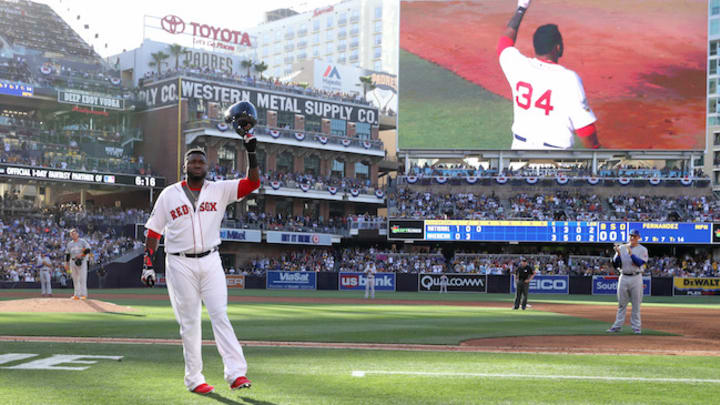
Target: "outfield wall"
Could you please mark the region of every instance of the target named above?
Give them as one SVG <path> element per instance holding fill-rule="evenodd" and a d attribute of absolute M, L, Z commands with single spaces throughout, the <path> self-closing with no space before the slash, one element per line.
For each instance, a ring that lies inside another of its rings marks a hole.
<path fill-rule="evenodd" d="M 229 276 L 228 286 L 234 289 L 257 289 L 276 288 L 280 285 L 285 289 L 363 291 L 367 280 L 363 273 L 347 273 L 325 272 L 310 273 L 281 271 L 271 271 L 271 281 L 264 275 Z M 617 276 L 591 276 L 537 275 L 530 285 L 530 294 L 587 295 L 615 295 L 617 286 Z M 659 296 L 688 295 L 720 295 L 720 278 L 674 277 L 644 277 L 645 295 Z M 448 275 L 448 293 L 514 293 L 513 278 L 507 275 L 451 274 Z M 376 291 L 416 292 L 421 293 L 437 293 L 440 289 L 440 274 L 420 273 L 379 273 L 376 277 Z M 113 264 L 101 279 L 95 271 L 88 274 L 88 287 L 93 289 L 102 288 L 135 288 L 143 286 L 140 280 L 141 267 L 138 259 L 125 264 Z M 1 281 L 0 289 L 22 288 L 27 289 L 40 289 L 39 283 L 15 282 Z M 164 283 L 164 274 L 158 273 L 160 289 Z M 53 283 L 53 288 L 60 288 L 59 283 Z M 71 279 L 66 287 L 72 287 Z"/>

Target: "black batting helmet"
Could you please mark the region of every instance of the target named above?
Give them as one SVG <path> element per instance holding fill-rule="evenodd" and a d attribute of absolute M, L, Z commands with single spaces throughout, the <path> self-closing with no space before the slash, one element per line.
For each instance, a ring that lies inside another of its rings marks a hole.
<path fill-rule="evenodd" d="M 230 106 L 224 113 L 224 119 L 227 124 L 232 123 L 233 127 L 236 131 L 240 128 L 244 130 L 247 124 L 251 124 L 251 128 L 255 126 L 257 122 L 257 112 L 255 107 L 250 101 L 240 101 Z"/>

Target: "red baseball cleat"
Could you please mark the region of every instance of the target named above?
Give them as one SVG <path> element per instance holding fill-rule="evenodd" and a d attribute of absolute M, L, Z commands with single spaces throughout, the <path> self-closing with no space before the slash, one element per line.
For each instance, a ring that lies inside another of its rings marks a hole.
<path fill-rule="evenodd" d="M 202 383 L 193 389 L 192 392 L 197 394 L 206 395 L 214 391 L 214 387 L 206 383 Z"/>
<path fill-rule="evenodd" d="M 236 379 L 230 387 L 231 389 L 232 390 L 244 388 L 250 388 L 251 386 L 251 382 L 248 378 L 244 376 L 241 376 Z"/>

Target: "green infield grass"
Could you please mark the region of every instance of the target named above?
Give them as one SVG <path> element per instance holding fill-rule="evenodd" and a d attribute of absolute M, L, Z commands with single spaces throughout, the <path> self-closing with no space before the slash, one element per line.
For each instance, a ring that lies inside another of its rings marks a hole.
<path fill-rule="evenodd" d="M 430 304 L 409 305 L 366 302 L 359 303 L 317 302 L 230 302 L 227 312 L 240 340 L 370 343 L 394 343 L 456 345 L 466 340 L 489 337 L 554 335 L 602 335 L 615 317 L 615 305 L 605 296 L 601 301 L 607 308 L 607 323 L 550 312 L 536 311 L 513 311 L 511 294 L 444 294 L 443 299 L 458 299 L 460 304 L 473 297 L 478 300 L 507 301 L 507 306 L 436 305 Z M 137 297 L 133 293 L 167 293 L 162 289 L 138 290 L 110 290 L 101 292 L 125 291 L 122 297 L 105 300 L 124 306 L 131 306 L 135 311 L 124 313 L 0 313 L 0 335 L 160 338 L 178 338 L 178 327 L 168 300 Z M 298 292 L 254 290 L 231 293 L 268 299 L 272 297 L 359 298 L 361 294 L 354 292 Z M 397 295 L 417 299 L 439 297 L 439 294 L 403 293 L 376 294 L 378 298 L 393 298 Z M 212 339 L 212 331 L 207 313 L 203 310 L 203 339 Z M 572 296 L 552 297 L 545 296 L 532 296 L 532 302 L 541 299 L 548 302 L 569 300 Z M 659 331 L 644 330 L 646 334 L 667 334 Z"/>
<path fill-rule="evenodd" d="M 511 128 L 513 116 L 512 105 L 510 101 L 466 80 L 446 69 L 406 51 L 400 49 L 400 56 L 398 132 L 399 148 L 450 149 L 509 149 L 512 142 Z"/>
<path fill-rule="evenodd" d="M 217 388 L 214 394 L 201 396 L 187 392 L 182 382 L 183 369 L 182 348 L 176 345 L 146 345 L 3 342 L 1 353 L 35 354 L 32 358 L 0 363 L 0 403 L 5 404 L 228 404 L 268 405 L 283 404 L 583 404 L 712 404 L 720 394 L 720 360 L 699 357 L 511 354 L 355 350 L 341 349 L 244 347 L 253 387 L 247 390 L 231 391 L 223 379 L 221 361 L 214 346 L 203 347 L 205 378 Z M 87 367 L 82 370 L 24 369 L 31 361 L 48 359 L 53 355 L 74 355 L 91 356 L 122 356 L 121 361 L 106 359 L 75 359 L 95 363 L 65 363 L 54 367 Z"/>

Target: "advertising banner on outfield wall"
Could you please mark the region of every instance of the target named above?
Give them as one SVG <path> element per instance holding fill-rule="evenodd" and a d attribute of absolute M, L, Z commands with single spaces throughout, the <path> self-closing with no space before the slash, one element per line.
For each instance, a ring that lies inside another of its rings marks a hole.
<path fill-rule="evenodd" d="M 281 271 L 268 271 L 266 277 L 266 289 L 281 289 L 304 290 L 315 290 L 317 287 L 317 274 L 314 272 L 303 272 Z"/>
<path fill-rule="evenodd" d="M 447 292 L 487 292 L 487 276 L 479 274 L 446 274 L 448 278 Z M 440 292 L 440 280 L 442 273 L 421 273 L 418 278 L 418 290 L 422 292 Z"/>
<path fill-rule="evenodd" d="M 245 276 L 243 275 L 226 275 L 226 283 L 228 288 L 235 288 L 244 289 L 245 282 Z"/>
<path fill-rule="evenodd" d="M 253 242 L 257 243 L 261 242 L 262 234 L 260 230 L 249 230 L 239 229 L 221 228 L 220 233 L 221 239 L 222 241 L 239 242 Z"/>
<path fill-rule="evenodd" d="M 594 275 L 592 278 L 592 295 L 615 295 L 617 292 L 617 288 L 619 280 L 619 275 Z M 643 296 L 651 296 L 651 276 L 643 276 Z"/>
<path fill-rule="evenodd" d="M 352 272 L 340 272 L 338 279 L 338 289 L 342 291 L 359 290 L 365 290 L 367 279 L 366 275 L 364 273 Z M 395 273 L 376 273 L 375 278 L 375 291 L 396 291 L 396 277 Z"/>
<path fill-rule="evenodd" d="M 249 87 L 226 85 L 183 78 L 181 86 L 181 96 L 183 100 L 193 99 L 226 104 L 230 104 L 240 101 L 250 101 L 259 109 L 280 112 L 288 112 L 300 115 L 329 119 L 333 119 L 377 125 L 379 116 L 377 108 L 346 103 L 293 94 L 275 92 Z M 164 82 L 156 83 L 143 87 L 139 92 L 140 99 L 144 101 L 148 109 L 177 103 L 178 85 L 178 80 L 170 80 Z"/>
<path fill-rule="evenodd" d="M 529 293 L 556 294 L 569 294 L 569 276 L 565 275 L 536 275 L 530 282 Z M 511 283 L 510 289 L 512 294 L 516 292 L 515 275 L 511 275 L 510 281 Z"/>
<path fill-rule="evenodd" d="M 328 246 L 332 246 L 332 234 L 326 234 L 310 233 L 294 232 L 266 231 L 266 237 L 267 243 L 294 244 L 317 245 Z"/>
<path fill-rule="evenodd" d="M 720 295 L 720 278 L 692 278 L 674 277 L 673 282 L 673 295 Z"/>
<path fill-rule="evenodd" d="M 157 273 L 156 276 L 156 281 L 155 285 L 158 286 L 166 286 L 166 278 L 164 273 Z"/>

